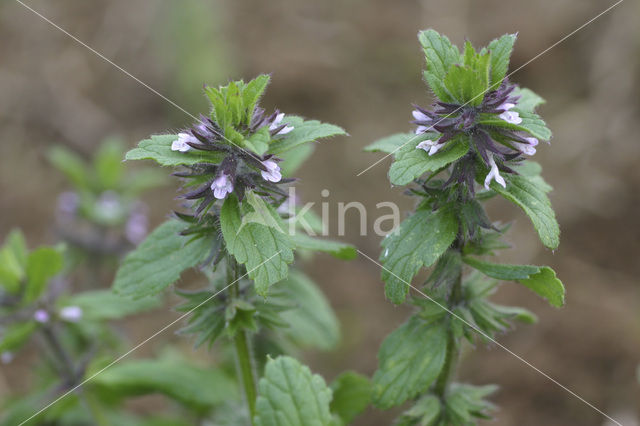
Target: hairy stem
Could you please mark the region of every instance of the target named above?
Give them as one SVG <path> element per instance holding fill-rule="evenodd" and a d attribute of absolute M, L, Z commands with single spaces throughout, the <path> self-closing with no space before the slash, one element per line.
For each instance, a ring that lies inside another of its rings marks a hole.
<path fill-rule="evenodd" d="M 445 395 L 449 384 L 455 375 L 456 365 L 460 355 L 460 346 L 453 335 L 453 331 L 450 326 L 447 341 L 447 347 L 444 365 L 440 374 L 436 381 L 434 389 L 436 394 L 442 399 Z M 451 291 L 448 302 L 448 309 L 450 310 L 462 300 L 462 271 L 460 270 Z"/>
<path fill-rule="evenodd" d="M 248 334 L 244 329 L 239 329 L 236 333 L 233 339 L 236 352 L 237 366 L 242 385 L 244 389 L 252 425 L 255 412 L 255 407 L 257 395 L 257 382 L 255 374 L 255 364 Z M 231 300 L 239 297 L 238 269 L 237 262 L 229 256 L 227 266 L 228 264 L 227 272 L 228 282 L 234 282 L 230 289 Z"/>

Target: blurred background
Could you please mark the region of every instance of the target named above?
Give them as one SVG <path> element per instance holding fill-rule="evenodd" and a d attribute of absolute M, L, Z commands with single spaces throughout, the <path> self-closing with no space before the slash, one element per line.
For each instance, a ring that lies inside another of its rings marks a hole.
<path fill-rule="evenodd" d="M 208 111 L 201 85 L 216 85 L 266 72 L 273 76 L 263 105 L 341 125 L 352 135 L 318 144 L 315 155 L 301 171 L 298 192 L 304 201 L 328 202 L 335 218 L 338 202 L 361 201 L 369 209 L 368 236 L 359 236 L 357 211 L 351 209 L 345 239 L 375 259 L 381 239 L 371 232 L 374 219 L 389 210 L 376 210 L 376 203 L 392 200 L 408 211 L 414 203 L 387 182 L 388 158 L 359 177 L 355 175 L 379 159 L 378 155 L 363 153 L 361 148 L 379 137 L 410 129 L 411 102 L 427 106 L 432 100 L 421 79 L 424 58 L 416 38 L 418 30 L 433 27 L 459 45 L 467 38 L 479 47 L 505 32 L 519 32 L 511 67 L 515 69 L 605 9 L 611 2 L 588 0 L 495 1 L 453 0 L 378 0 L 166 1 L 120 0 L 89 2 L 32 0 L 29 5 L 193 114 Z M 567 305 L 556 310 L 515 284 L 503 284 L 495 300 L 527 307 L 540 316 L 537 325 L 523 326 L 500 338 L 503 344 L 627 426 L 639 424 L 640 394 L 635 372 L 640 361 L 640 191 L 639 145 L 640 47 L 639 6 L 637 0 L 628 0 L 510 77 L 548 100 L 539 110 L 555 134 L 550 146 L 541 146 L 536 157 L 554 191 L 550 194 L 563 231 L 561 247 L 554 253 L 544 250 L 523 213 L 497 199 L 491 206 L 492 218 L 515 222 L 508 237 L 515 248 L 504 260 L 522 263 L 544 263 L 554 268 L 567 287 Z M 129 148 L 150 134 L 174 130 L 190 123 L 191 118 L 12 0 L 0 2 L 0 237 L 16 226 L 24 230 L 31 247 L 56 241 L 54 226 L 56 198 L 68 186 L 44 155 L 52 145 L 62 145 L 89 159 L 105 137 L 122 137 Z M 347 263 L 320 255 L 304 267 L 327 293 L 342 322 L 342 344 L 332 353 L 312 352 L 304 355 L 311 368 L 329 379 L 349 368 L 368 375 L 376 369 L 376 353 L 383 337 L 407 318 L 407 309 L 385 302 L 378 266 L 363 258 Z M 473 384 L 498 383 L 496 425 L 605 425 L 604 417 L 498 347 L 482 346 L 466 354 L 458 377 Z M 178 316 L 170 302 L 164 308 L 119 324 L 136 343 Z M 0 369 L 0 397 L 30 387 L 28 356 Z M 171 186 L 146 193 L 152 228 L 177 206 Z M 149 356 L 171 343 L 191 352 L 191 342 L 168 331 L 139 350 Z M 388 425 L 398 413 L 369 410 L 357 423 L 363 425 Z M 143 397 L 132 407 L 143 414 L 166 402 L 160 397 Z M 207 362 L 206 348 L 192 355 Z M 328 198 L 320 195 L 322 188 L 330 191 Z"/>

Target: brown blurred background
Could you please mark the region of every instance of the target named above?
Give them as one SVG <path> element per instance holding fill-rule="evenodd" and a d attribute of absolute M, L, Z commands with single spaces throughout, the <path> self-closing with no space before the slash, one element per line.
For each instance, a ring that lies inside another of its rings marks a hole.
<path fill-rule="evenodd" d="M 416 38 L 418 30 L 430 27 L 447 34 L 457 45 L 469 38 L 477 47 L 506 32 L 519 32 L 511 69 L 515 69 L 609 6 L 614 1 L 577 0 L 509 1 L 439 0 L 367 1 L 363 0 L 163 1 L 125 0 L 90 2 L 36 0 L 28 4 L 193 114 L 209 108 L 201 93 L 202 83 L 215 85 L 269 71 L 274 76 L 263 105 L 339 124 L 352 135 L 322 143 L 301 173 L 299 191 L 305 201 L 329 201 L 335 218 L 337 202 L 362 201 L 369 209 L 368 230 L 377 216 L 376 202 L 391 200 L 408 210 L 413 203 L 387 182 L 388 159 L 357 178 L 356 174 L 380 157 L 360 150 L 376 138 L 408 129 L 412 101 L 426 106 L 431 100 L 421 78 L 423 57 Z M 522 326 L 501 338 L 501 343 L 626 425 L 637 425 L 640 405 L 636 368 L 640 361 L 640 226 L 639 109 L 640 34 L 638 1 L 627 0 L 511 77 L 548 99 L 540 111 L 555 134 L 550 146 L 541 146 L 536 156 L 555 190 L 551 195 L 563 231 L 560 249 L 554 253 L 543 250 L 523 213 L 499 201 L 490 207 L 494 218 L 515 221 L 509 237 L 515 248 L 504 259 L 524 263 L 544 263 L 554 267 L 567 287 L 567 307 L 555 310 L 514 284 L 505 284 L 495 299 L 528 307 L 541 317 L 537 326 Z M 14 227 L 24 228 L 31 246 L 55 241 L 52 226 L 55 198 L 67 186 L 46 160 L 43 153 L 53 144 L 64 144 L 88 157 L 105 136 L 120 135 L 132 146 L 145 136 L 189 124 L 190 118 L 17 3 L 9 0 L 0 3 L 0 237 Z M 307 353 L 307 362 L 329 380 L 345 368 L 371 375 L 377 365 L 376 352 L 384 336 L 407 318 L 407 310 L 384 301 L 378 266 L 363 258 L 347 263 L 320 256 L 305 266 L 329 296 L 343 324 L 343 341 L 335 353 Z M 502 388 L 493 399 L 500 407 L 495 425 L 605 425 L 602 416 L 498 347 L 479 347 L 464 358 L 459 379 L 476 384 L 497 383 Z M 177 314 L 168 308 L 133 321 L 131 341 L 143 339 Z M 352 210 L 346 238 L 372 257 L 378 257 L 379 236 L 358 236 L 358 217 Z M 149 195 L 154 225 L 176 204 L 171 188 Z M 0 395 L 29 386 L 20 371 L 6 371 Z M 387 425 L 396 414 L 371 410 L 359 420 L 361 425 Z M 190 347 L 169 331 L 140 352 L 148 354 L 170 342 Z M 319 195 L 324 188 L 331 190 L 328 199 Z M 206 350 L 197 355 L 206 360 Z"/>

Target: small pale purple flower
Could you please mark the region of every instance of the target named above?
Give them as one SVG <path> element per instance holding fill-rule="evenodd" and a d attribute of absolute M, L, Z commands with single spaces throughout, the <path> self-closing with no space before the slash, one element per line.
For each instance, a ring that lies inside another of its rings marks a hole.
<path fill-rule="evenodd" d="M 428 140 L 427 140 L 420 142 L 416 147 L 416 149 L 421 149 L 427 152 L 429 156 L 433 155 L 439 151 L 444 145 L 440 143 L 439 145 L 437 141 Z"/>
<path fill-rule="evenodd" d="M 277 163 L 273 160 L 269 159 L 262 162 L 262 165 L 268 170 L 261 170 L 261 174 L 264 179 L 271 182 L 278 182 L 282 179 L 282 175 L 280 171 L 280 168 Z"/>
<path fill-rule="evenodd" d="M 536 152 L 535 146 L 537 146 L 539 142 L 537 138 L 531 137 L 525 137 L 524 139 L 529 143 L 512 142 L 513 146 L 521 152 L 526 155 L 533 156 Z"/>
<path fill-rule="evenodd" d="M 191 147 L 188 142 L 194 143 L 198 143 L 198 141 L 195 137 L 190 134 L 186 133 L 178 133 L 178 139 L 173 141 L 171 146 L 171 150 L 174 151 L 185 152 L 190 151 Z"/>
<path fill-rule="evenodd" d="M 130 242 L 134 244 L 138 244 L 146 237 L 148 230 L 148 220 L 147 215 L 141 212 L 133 211 L 126 223 L 125 230 L 125 236 Z"/>
<path fill-rule="evenodd" d="M 515 125 L 522 123 L 522 119 L 517 111 L 508 111 L 508 110 L 503 112 L 498 116 L 502 119 L 507 122 L 511 124 L 517 124 Z"/>
<path fill-rule="evenodd" d="M 50 317 L 49 313 L 45 310 L 43 309 L 39 309 L 34 312 L 34 313 L 33 317 L 36 322 L 43 324 L 49 322 L 50 318 Z"/>
<path fill-rule="evenodd" d="M 0 355 L 0 360 L 2 363 L 3 364 L 7 364 L 11 363 L 14 358 L 14 356 L 12 352 L 6 351 Z"/>
<path fill-rule="evenodd" d="M 284 118 L 285 114 L 283 113 L 278 113 L 275 118 L 269 127 L 269 131 L 273 131 L 281 127 L 281 123 Z M 294 127 L 289 125 L 285 125 L 283 128 L 278 131 L 275 135 L 284 135 L 294 130 Z"/>
<path fill-rule="evenodd" d="M 72 215 L 76 213 L 80 201 L 77 193 L 70 191 L 65 191 L 58 196 L 57 203 L 58 210 L 62 213 L 66 215 Z"/>
<path fill-rule="evenodd" d="M 61 309 L 59 313 L 60 318 L 66 321 L 71 322 L 76 322 L 81 319 L 83 315 L 83 311 L 81 307 L 77 306 L 66 306 Z"/>
<path fill-rule="evenodd" d="M 507 102 L 505 102 L 496 108 L 499 110 L 506 111 L 508 111 L 516 106 L 514 103 Z"/>
<path fill-rule="evenodd" d="M 506 183 L 503 177 L 499 173 L 498 167 L 494 159 L 493 155 L 489 155 L 489 162 L 490 170 L 485 179 L 484 185 L 485 189 L 489 190 L 490 188 L 489 186 L 492 180 L 494 180 L 504 188 L 506 188 Z"/>
<path fill-rule="evenodd" d="M 432 126 L 427 126 L 428 123 L 432 121 L 432 118 L 419 109 L 415 109 L 411 112 L 415 120 L 412 122 L 418 125 L 415 131 L 416 134 L 418 134 L 426 132 L 432 128 Z"/>
<path fill-rule="evenodd" d="M 215 198 L 222 199 L 226 198 L 227 194 L 233 192 L 233 184 L 229 176 L 223 173 L 213 181 L 211 185 L 211 189 L 214 193 Z"/>

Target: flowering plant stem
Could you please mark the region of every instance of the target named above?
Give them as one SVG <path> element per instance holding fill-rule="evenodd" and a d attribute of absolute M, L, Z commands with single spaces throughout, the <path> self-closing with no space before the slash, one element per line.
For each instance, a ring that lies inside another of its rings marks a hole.
<path fill-rule="evenodd" d="M 252 424 L 255 413 L 255 407 L 257 395 L 257 382 L 255 372 L 255 362 L 251 345 L 250 337 L 244 329 L 239 329 L 233 338 L 236 353 L 237 367 L 244 392 Z M 239 283 L 238 264 L 230 255 L 227 259 L 227 282 L 233 283 L 230 288 L 229 295 L 232 300 L 239 298 Z"/>

